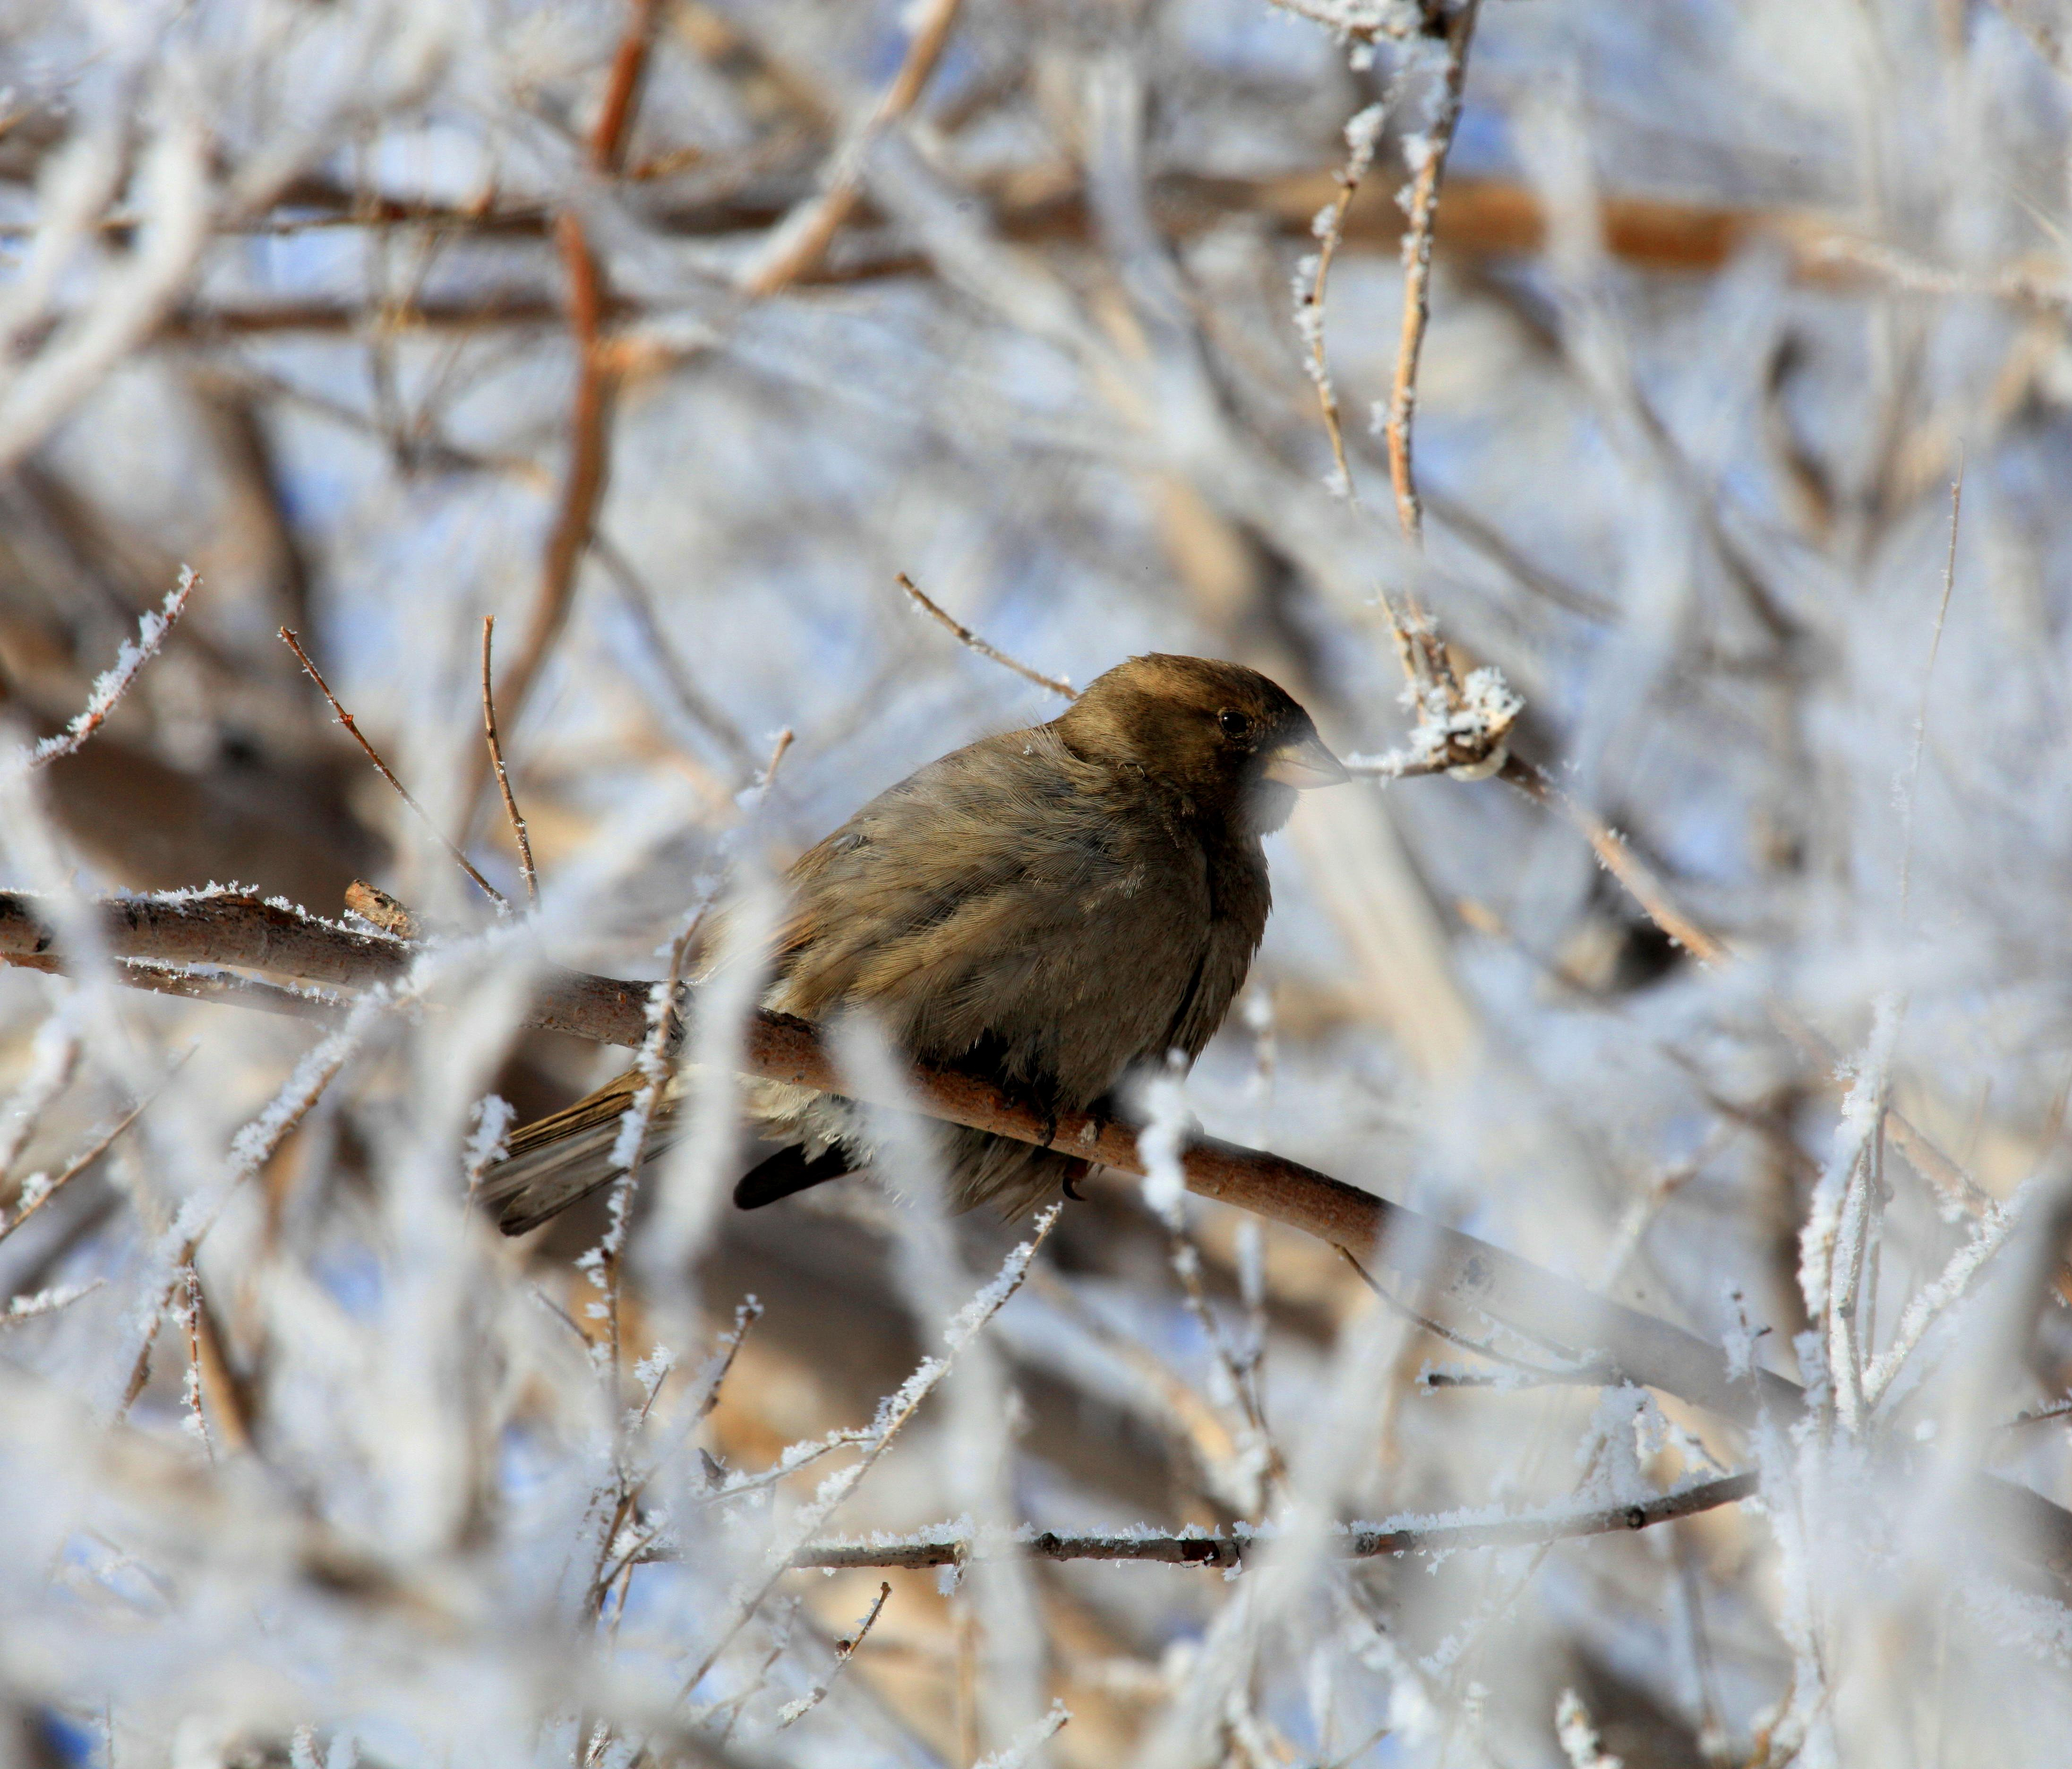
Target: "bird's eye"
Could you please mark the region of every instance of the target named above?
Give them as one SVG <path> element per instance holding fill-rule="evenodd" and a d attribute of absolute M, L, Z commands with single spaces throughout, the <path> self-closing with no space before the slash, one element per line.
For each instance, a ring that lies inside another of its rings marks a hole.
<path fill-rule="evenodd" d="M 1226 736 L 1234 738 L 1243 738 L 1250 731 L 1252 724 L 1249 716 L 1242 711 L 1235 710 L 1225 710 L 1218 714 L 1218 722 L 1220 729 Z"/>

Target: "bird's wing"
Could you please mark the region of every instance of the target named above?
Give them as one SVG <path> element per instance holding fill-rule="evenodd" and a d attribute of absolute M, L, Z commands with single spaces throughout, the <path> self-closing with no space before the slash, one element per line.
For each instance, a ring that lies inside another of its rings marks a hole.
<path fill-rule="evenodd" d="M 1068 1105 L 1083 1105 L 1104 1092 L 1127 1063 L 1160 1047 L 1179 1014 L 1202 957 L 1211 907 L 1202 850 L 1108 771 L 1081 762 L 1047 729 L 993 737 L 935 762 L 873 801 L 799 862 L 791 875 L 795 909 L 782 942 L 770 1005 L 817 1020 L 844 1006 L 869 1006 L 890 1035 L 917 1057 L 953 1060 L 985 1044 L 1009 1077 L 1045 1084 Z"/>

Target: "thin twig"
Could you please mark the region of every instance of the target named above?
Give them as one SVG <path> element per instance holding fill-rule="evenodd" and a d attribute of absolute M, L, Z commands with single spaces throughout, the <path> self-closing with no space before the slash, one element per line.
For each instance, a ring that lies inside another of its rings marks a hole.
<path fill-rule="evenodd" d="M 770 756 L 754 783 L 754 789 L 766 793 L 774 784 L 779 770 L 796 739 L 796 734 L 791 726 L 785 726 L 776 734 Z"/>
<path fill-rule="evenodd" d="M 592 534 L 592 550 L 619 590 L 622 602 L 640 628 L 648 648 L 648 656 L 666 681 L 684 714 L 718 743 L 742 774 L 753 767 L 754 753 L 738 726 L 697 686 L 662 627 L 649 590 L 630 561 L 602 529 L 596 529 Z"/>
<path fill-rule="evenodd" d="M 895 581 L 923 611 L 945 627 L 964 645 L 1035 685 L 1070 701 L 1077 699 L 1079 692 L 1067 679 L 1046 676 L 1001 651 L 954 618 L 919 588 L 906 572 L 896 573 Z"/>
<path fill-rule="evenodd" d="M 853 1636 L 837 1641 L 837 1658 L 824 1682 L 814 1686 L 807 1695 L 786 1705 L 780 1711 L 777 1722 L 778 1730 L 787 1728 L 824 1700 L 842 1672 L 865 1641 L 891 1594 L 890 1582 L 882 1582 L 878 1596 Z"/>
<path fill-rule="evenodd" d="M 1367 1558 L 1415 1553 L 1445 1553 L 1467 1548 L 1545 1545 L 1575 1537 L 1638 1529 L 1747 1500 L 1758 1490 L 1758 1475 L 1746 1471 L 1673 1490 L 1645 1500 L 1548 1514 L 1526 1513 L 1494 1519 L 1348 1527 L 1338 1532 L 1334 1545 L 1346 1558 Z M 1225 1533 L 1069 1535 L 1051 1531 L 1018 1532 L 1013 1544 L 1015 1557 L 1053 1561 L 1142 1561 L 1222 1567 L 1236 1566 L 1273 1538 L 1271 1532 L 1238 1524 Z M 973 1563 L 991 1557 L 974 1552 L 970 1537 L 952 1531 L 880 1542 L 816 1542 L 795 1555 L 791 1565 L 801 1569 L 923 1568 Z"/>
<path fill-rule="evenodd" d="M 1503 1364 L 1537 1381 L 1547 1384 L 1604 1387 L 1621 1380 L 1618 1372 L 1597 1366 L 1568 1369 L 1537 1364 L 1501 1350 L 1490 1342 L 1473 1339 L 1409 1306 L 1379 1283 L 1348 1248 L 1340 1244 L 1336 1249 L 1366 1286 L 1388 1307 L 1428 1334 L 1493 1361 Z"/>
<path fill-rule="evenodd" d="M 4 1241 L 73 1180 L 99 1159 L 162 1091 L 163 1084 L 142 1099 L 58 1175 L 31 1194 L 29 1183 L 25 1183 L 16 1213 L 0 1227 L 0 1241 Z M 176 1074 L 191 1051 L 183 1055 L 170 1072 Z"/>
<path fill-rule="evenodd" d="M 487 747 L 504 807 L 520 854 L 521 870 L 529 905 L 536 908 L 538 899 L 537 878 L 528 827 L 513 796 L 500 746 L 491 684 L 491 654 L 494 616 L 483 616 L 481 652 L 481 696 Z"/>
<path fill-rule="evenodd" d="M 62 732 L 37 743 L 19 765 L 24 771 L 38 769 L 77 752 L 98 730 L 144 668 L 157 653 L 200 581 L 191 568 L 183 566 L 175 588 L 168 593 L 159 608 L 142 616 L 136 639 L 123 640 L 114 664 L 95 681 L 86 705 Z"/>
<path fill-rule="evenodd" d="M 877 1464 L 894 1438 L 926 1401 L 961 1355 L 1022 1286 L 1031 1264 L 1059 1220 L 1062 1207 L 1053 1204 L 1036 1220 L 1030 1237 L 1010 1251 L 997 1274 L 944 1329 L 944 1351 L 924 1360 L 899 1389 L 881 1402 L 859 1460 L 825 1480 L 812 1499 L 801 1506 L 787 1526 L 791 1545 L 776 1549 L 766 1561 L 763 1578 L 738 1600 L 726 1626 L 680 1687 L 685 1697 L 701 1682 L 739 1631 L 793 1563 L 793 1557 Z"/>
<path fill-rule="evenodd" d="M 357 726 L 352 716 L 338 700 L 292 630 L 284 626 L 279 629 L 279 636 L 293 652 L 331 706 L 339 722 L 356 741 L 374 767 L 443 845 L 461 869 L 503 911 L 510 910 L 508 899 L 480 874 L 457 845 L 439 829 L 430 817 L 393 772 Z"/>
<path fill-rule="evenodd" d="M 608 476 L 611 404 L 615 382 L 602 344 L 607 299 L 602 272 L 579 217 L 566 212 L 556 220 L 555 236 L 566 285 L 565 319 L 578 355 L 575 390 L 571 405 L 567 461 L 541 563 L 537 594 L 515 660 L 506 672 L 506 716 L 516 720 L 569 617 L 583 556 L 588 546 Z M 475 777 L 478 788 L 483 778 L 479 770 Z"/>
<path fill-rule="evenodd" d="M 1584 835 L 1600 861 L 1659 928 L 1706 966 L 1717 966 L 1732 957 L 1731 949 L 1680 911 L 1659 876 L 1637 856 L 1623 837 L 1561 788 L 1540 768 L 1513 757 L 1506 763 L 1500 776 L 1536 800 L 1554 806 Z"/>
<path fill-rule="evenodd" d="M 1479 0 L 1465 0 L 1444 27 L 1445 61 L 1440 102 L 1431 130 L 1421 140 L 1424 158 L 1414 169 L 1408 205 L 1408 226 L 1401 246 L 1405 273 L 1400 344 L 1384 434 L 1395 502 L 1403 532 L 1413 543 L 1421 543 L 1422 513 L 1415 484 L 1412 435 L 1416 401 L 1416 376 L 1429 319 L 1430 269 L 1433 234 L 1444 167 L 1461 116 L 1469 52 L 1478 13 Z"/>
<path fill-rule="evenodd" d="M 812 271 L 854 207 L 859 194 L 864 164 L 870 147 L 886 128 L 911 111 L 942 53 L 960 10 L 960 0 L 924 0 L 910 12 L 909 37 L 902 60 L 872 111 L 829 157 L 818 191 L 795 207 L 777 224 L 736 277 L 737 286 L 750 296 L 764 297 L 775 293 Z"/>
<path fill-rule="evenodd" d="M 1297 271 L 1296 324 L 1307 347 L 1307 370 L 1316 391 L 1334 462 L 1334 491 L 1349 502 L 1358 503 L 1346 450 L 1339 408 L 1329 369 L 1325 340 L 1326 286 L 1335 254 L 1342 241 L 1345 217 L 1371 163 L 1385 113 L 1379 102 L 1359 111 L 1346 125 L 1344 134 L 1349 154 L 1344 166 L 1334 175 L 1338 192 L 1331 206 L 1318 213 L 1313 227 L 1319 241 L 1318 249 Z M 1307 287 L 1302 286 L 1302 268 L 1311 271 Z"/>
<path fill-rule="evenodd" d="M 1900 921 L 1903 932 L 1908 920 L 1919 774 L 1925 743 L 1930 687 L 1954 589 L 1965 463 L 1960 453 L 1957 471 L 1951 483 L 1949 530 L 1944 578 L 1914 722 L 1908 774 L 1902 800 L 1903 844 L 1900 878 Z"/>

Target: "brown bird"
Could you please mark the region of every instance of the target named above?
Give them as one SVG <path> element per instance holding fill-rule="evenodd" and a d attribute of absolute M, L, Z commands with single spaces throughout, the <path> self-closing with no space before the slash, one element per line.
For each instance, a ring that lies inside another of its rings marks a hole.
<path fill-rule="evenodd" d="M 1263 674 L 1230 663 L 1159 653 L 1131 659 L 1096 679 L 1062 716 L 1046 724 L 986 738 L 931 763 L 874 799 L 794 864 L 765 1007 L 822 1023 L 862 1009 L 911 1059 L 967 1068 L 1050 1114 L 1093 1109 L 1134 1068 L 1179 1052 L 1191 1063 L 1223 1022 L 1260 940 L 1271 902 L 1262 837 L 1285 823 L 1298 789 L 1348 779 L 1300 704 Z M 616 1177 L 610 1154 L 639 1076 L 632 1072 L 562 1112 L 520 1129 L 481 1189 L 507 1232 L 520 1233 Z M 747 1089 L 759 1134 L 783 1146 L 738 1182 L 736 1203 L 753 1208 L 868 1165 L 870 1146 L 847 1101 L 766 1081 Z M 943 1125 L 940 1149 L 959 1208 L 991 1200 L 1017 1213 L 1086 1170 L 1075 1158 L 983 1132 Z M 666 1100 L 650 1129 L 651 1154 L 681 1130 Z"/>

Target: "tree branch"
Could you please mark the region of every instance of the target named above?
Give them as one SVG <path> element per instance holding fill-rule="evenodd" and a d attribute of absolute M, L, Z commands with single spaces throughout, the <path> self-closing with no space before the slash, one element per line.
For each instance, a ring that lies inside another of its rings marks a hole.
<path fill-rule="evenodd" d="M 1523 1513 L 1500 1518 L 1379 1528 L 1353 1526 L 1338 1537 L 1339 1553 L 1351 1559 L 1482 1547 L 1545 1545 L 1560 1540 L 1641 1528 L 1746 1500 L 1758 1491 L 1758 1475 L 1745 1471 L 1665 1492 L 1645 1501 L 1552 1513 Z M 1133 1533 L 1062 1535 L 1054 1532 L 1018 1532 L 1015 1546 L 1028 1557 L 1054 1561 L 1141 1561 L 1219 1567 L 1238 1565 L 1272 1538 L 1240 1523 L 1227 1534 L 1150 1535 Z M 791 1566 L 802 1569 L 926 1568 L 986 1559 L 966 1537 L 947 1529 L 939 1534 L 886 1541 L 832 1541 L 812 1544 L 792 1557 Z"/>
<path fill-rule="evenodd" d="M 1587 1287 L 1400 1205 L 1279 1155 L 1200 1138 L 1182 1155 L 1188 1188 L 1363 1255 L 1396 1272 L 1429 1308 L 1446 1303 L 1494 1319 L 1557 1352 L 1593 1360 L 1607 1380 L 1654 1388 L 1741 1423 L 1799 1415 L 1804 1401 L 1799 1386 L 1772 1371 L 1736 1375 L 1724 1351 L 1680 1328 L 1598 1296 Z M 101 900 L 101 939 L 111 957 L 224 964 L 325 983 L 368 985 L 394 978 L 409 963 L 410 948 L 388 936 L 358 932 L 277 901 L 222 892 Z M 1074 1154 L 1133 1175 L 1145 1170 L 1134 1129 L 1112 1121 L 1073 1113 L 1050 1123 L 980 1079 L 951 1070 L 919 1068 L 902 1080 L 909 1100 L 934 1117 Z M 553 969 L 524 1012 L 524 1022 L 632 1049 L 643 1039 L 651 985 Z M 1983 1474 L 1974 1476 L 1978 1520 L 1992 1541 L 2072 1585 L 2072 1515 L 2029 1489 Z M 808 1022 L 763 1012 L 749 1021 L 742 1061 L 745 1073 L 830 1092 L 850 1088 Z M 0 961 L 48 969 L 63 960 L 56 930 L 32 895 L 0 892 Z M 135 981 L 124 965 L 117 980 Z"/>

